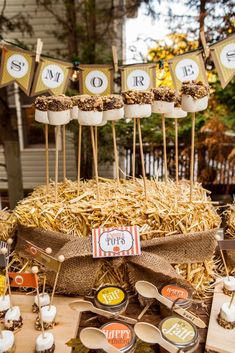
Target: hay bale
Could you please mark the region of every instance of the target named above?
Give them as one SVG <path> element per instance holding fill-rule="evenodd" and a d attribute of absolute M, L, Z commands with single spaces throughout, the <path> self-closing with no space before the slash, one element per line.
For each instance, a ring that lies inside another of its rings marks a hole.
<path fill-rule="evenodd" d="M 14 214 L 6 210 L 0 210 L 0 239 L 1 241 L 5 241 L 9 238 L 13 238 L 14 237 L 17 224 L 17 220 Z"/>

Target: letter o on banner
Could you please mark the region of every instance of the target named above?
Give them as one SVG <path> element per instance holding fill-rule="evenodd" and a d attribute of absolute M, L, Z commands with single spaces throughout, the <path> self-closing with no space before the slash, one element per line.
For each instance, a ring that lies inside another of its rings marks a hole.
<path fill-rule="evenodd" d="M 143 91 L 141 90 L 146 90 L 149 88 L 151 81 L 151 79 L 149 75 L 146 71 L 138 69 L 139 70 L 135 70 L 131 71 L 127 77 L 127 86 L 129 90 L 138 90 Z"/>
<path fill-rule="evenodd" d="M 220 54 L 220 58 L 222 65 L 229 69 L 234 69 L 235 67 L 235 43 L 233 43 L 225 46 L 222 50 Z"/>
<path fill-rule="evenodd" d="M 184 59 L 180 61 L 179 61 L 175 69 L 175 73 L 177 77 L 181 82 L 195 80 L 198 78 L 199 74 L 199 67 L 197 63 L 197 62 L 191 59 Z"/>
<path fill-rule="evenodd" d="M 10 75 L 15 78 L 21 78 L 25 76 L 28 72 L 29 68 L 29 64 L 25 57 L 22 55 L 18 54 L 14 54 L 10 56 L 7 61 L 6 67 L 9 74 Z"/>
<path fill-rule="evenodd" d="M 93 94 L 102 94 L 107 89 L 108 85 L 108 79 L 106 75 L 101 71 L 97 70 L 91 70 L 87 75 L 85 79 L 85 83 L 87 90 L 88 90 Z"/>
<path fill-rule="evenodd" d="M 50 64 L 46 66 L 45 66 L 42 72 L 41 77 L 43 84 L 47 87 L 51 89 L 59 87 L 64 81 L 64 73 L 62 69 L 59 65 L 54 64 Z"/>

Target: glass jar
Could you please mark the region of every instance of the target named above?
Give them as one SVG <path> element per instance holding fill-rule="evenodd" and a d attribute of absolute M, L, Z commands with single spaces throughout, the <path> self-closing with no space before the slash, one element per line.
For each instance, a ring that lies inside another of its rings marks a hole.
<path fill-rule="evenodd" d="M 112 321 L 102 326 L 101 329 L 105 334 L 109 343 L 119 350 L 123 353 L 134 353 L 136 348 L 136 336 L 133 329 L 130 325 L 119 322 Z M 103 353 L 103 349 L 98 352 Z"/>
<path fill-rule="evenodd" d="M 172 306 L 177 305 L 185 309 L 191 308 L 190 307 L 192 303 L 192 290 L 176 283 L 169 283 L 164 285 L 160 288 L 160 294 L 164 297 L 172 301 Z M 160 307 L 161 316 L 164 317 L 170 316 L 172 312 L 173 311 L 165 306 L 165 305 L 161 304 Z"/>
<path fill-rule="evenodd" d="M 197 329 L 194 324 L 186 320 L 176 316 L 171 316 L 162 320 L 159 325 L 160 330 L 163 338 L 174 345 L 180 350 L 181 348 L 185 352 L 193 352 L 197 349 L 199 342 L 199 337 Z"/>
<path fill-rule="evenodd" d="M 95 306 L 101 309 L 103 309 L 116 314 L 116 313 L 120 314 L 124 312 L 126 309 L 129 301 L 128 299 L 128 295 L 126 291 L 120 287 L 116 286 L 107 285 L 100 288 L 99 288 L 95 294 Z"/>

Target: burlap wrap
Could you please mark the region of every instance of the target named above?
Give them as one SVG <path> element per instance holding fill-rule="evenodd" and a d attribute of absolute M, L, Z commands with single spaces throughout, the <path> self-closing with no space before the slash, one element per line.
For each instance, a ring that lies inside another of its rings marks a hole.
<path fill-rule="evenodd" d="M 181 234 L 168 237 L 151 239 L 141 242 L 142 254 L 143 255 L 109 259 L 116 266 L 120 266 L 123 262 L 127 265 L 127 269 L 130 283 L 134 284 L 138 280 L 144 279 L 153 283 L 158 286 L 162 283 L 175 278 L 181 279 L 174 269 L 171 264 L 190 263 L 201 262 L 212 257 L 217 243 L 215 237 L 217 229 L 198 233 L 193 233 L 185 235 Z M 94 284 L 99 272 L 103 259 L 92 259 L 92 244 L 91 237 L 81 238 L 54 232 L 47 231 L 37 228 L 28 228 L 23 226 L 19 226 L 18 231 L 18 238 L 16 250 L 20 255 L 29 257 L 28 253 L 24 251 L 22 239 L 28 240 L 37 246 L 45 250 L 48 246 L 52 248 L 54 257 L 63 254 L 66 258 L 62 265 L 57 288 L 62 293 L 83 295 L 89 293 Z M 53 281 L 54 275 L 52 272 L 48 272 L 48 278 L 49 282 Z"/>

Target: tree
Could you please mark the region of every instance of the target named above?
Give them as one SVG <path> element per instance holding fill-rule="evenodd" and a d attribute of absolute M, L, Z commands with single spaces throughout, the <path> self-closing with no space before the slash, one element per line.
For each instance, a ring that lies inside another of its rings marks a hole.
<path fill-rule="evenodd" d="M 5 162 L 7 174 L 8 186 L 8 192 L 10 208 L 14 208 L 19 200 L 23 198 L 23 187 L 21 167 L 20 151 L 17 124 L 17 120 L 15 115 L 8 105 L 8 95 L 7 88 L 5 87 L 0 89 L 0 142 L 2 143 L 4 150 Z M 0 15 L 0 33 L 5 34 L 9 31 L 13 32 L 17 29 L 24 33 L 26 32 L 32 35 L 32 28 L 24 15 L 20 13 L 11 18 L 7 18 L 4 13 L 6 6 L 6 0 L 4 0 Z"/>

